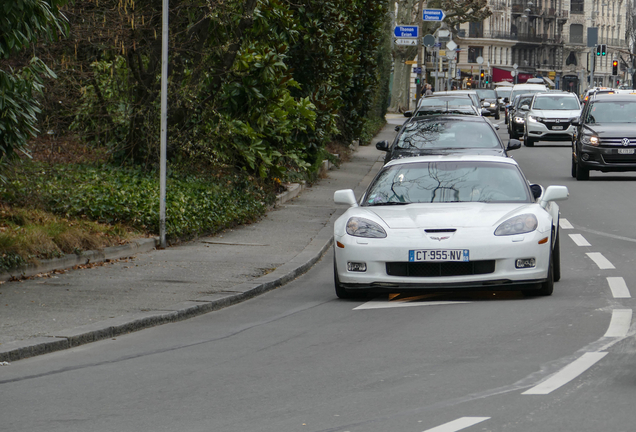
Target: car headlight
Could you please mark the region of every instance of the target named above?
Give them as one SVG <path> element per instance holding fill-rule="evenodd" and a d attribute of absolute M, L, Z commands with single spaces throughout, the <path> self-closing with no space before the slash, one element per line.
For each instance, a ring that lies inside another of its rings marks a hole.
<path fill-rule="evenodd" d="M 364 218 L 356 217 L 352 217 L 347 221 L 346 230 L 347 234 L 358 237 L 373 238 L 386 238 L 387 235 L 383 228 L 378 224 L 370 220 Z"/>
<path fill-rule="evenodd" d="M 515 117 L 514 120 L 517 123 L 524 123 L 525 119 L 522 117 Z"/>
<path fill-rule="evenodd" d="M 532 115 L 528 115 L 527 117 L 529 122 L 538 122 L 543 120 L 543 118 L 536 116 Z"/>
<path fill-rule="evenodd" d="M 516 235 L 531 232 L 537 229 L 538 225 L 538 221 L 535 215 L 531 214 L 523 214 L 507 220 L 498 226 L 494 234 L 498 236 Z"/>
<path fill-rule="evenodd" d="M 582 143 L 588 145 L 594 146 L 598 146 L 599 144 L 599 139 L 597 136 L 587 135 L 582 135 L 581 140 Z"/>

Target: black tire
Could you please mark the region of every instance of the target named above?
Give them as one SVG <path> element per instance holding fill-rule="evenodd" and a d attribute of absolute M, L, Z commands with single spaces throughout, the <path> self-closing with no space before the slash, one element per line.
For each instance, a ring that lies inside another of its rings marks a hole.
<path fill-rule="evenodd" d="M 589 180 L 589 169 L 582 167 L 581 166 L 577 164 L 576 171 L 575 175 L 576 179 L 580 181 Z"/>
<path fill-rule="evenodd" d="M 351 299 L 361 297 L 365 295 L 364 293 L 354 292 L 343 287 L 340 282 L 338 277 L 337 268 L 335 260 L 335 254 L 334 256 L 334 285 L 336 294 L 338 298 L 343 299 Z"/>
<path fill-rule="evenodd" d="M 554 284 L 554 269 L 553 264 L 552 253 L 550 256 L 550 260 L 547 279 L 545 282 L 541 283 L 539 289 L 528 290 L 524 290 L 523 294 L 527 296 L 549 296 L 553 294 Z"/>
<path fill-rule="evenodd" d="M 560 231 L 557 225 L 555 232 L 556 232 L 556 237 L 555 242 L 552 253 L 553 273 L 553 278 L 554 282 L 558 282 L 561 278 L 561 272 L 560 249 Z"/>
<path fill-rule="evenodd" d="M 509 134 L 511 139 L 518 139 L 519 137 L 519 136 L 514 130 L 514 128 L 511 128 Z"/>
<path fill-rule="evenodd" d="M 524 136 L 524 146 L 529 147 L 533 147 L 535 143 L 535 142 L 533 139 L 526 136 L 525 138 Z"/>
<path fill-rule="evenodd" d="M 572 156 L 571 165 L 571 176 L 574 178 L 578 177 L 577 176 L 577 165 L 575 161 L 574 156 Z"/>
<path fill-rule="evenodd" d="M 498 108 L 495 114 L 495 119 L 498 120 L 500 119 L 500 113 Z"/>

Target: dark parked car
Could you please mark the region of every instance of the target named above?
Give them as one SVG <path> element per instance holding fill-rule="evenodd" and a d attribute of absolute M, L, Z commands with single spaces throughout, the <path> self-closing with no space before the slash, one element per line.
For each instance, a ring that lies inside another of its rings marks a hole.
<path fill-rule="evenodd" d="M 516 139 L 524 135 L 524 130 L 525 118 L 531 104 L 534 93 L 529 93 L 516 96 L 512 104 L 508 109 L 508 119 L 507 117 L 508 130 L 510 137 Z"/>
<path fill-rule="evenodd" d="M 573 138 L 572 166 L 570 174 L 578 180 L 588 180 L 590 170 L 598 170 L 603 172 L 636 171 L 636 95 L 626 94 L 591 95 L 584 107 L 580 120 L 571 123 L 576 127 Z"/>
<path fill-rule="evenodd" d="M 377 143 L 375 148 L 387 152 L 385 163 L 391 160 L 399 158 L 426 155 L 438 155 L 459 153 L 507 156 L 507 151 L 521 148 L 521 141 L 513 139 L 509 141 L 507 147 L 502 143 L 498 136 L 495 128 L 488 119 L 480 116 L 450 115 L 414 117 L 404 124 L 391 145 L 385 140 Z"/>

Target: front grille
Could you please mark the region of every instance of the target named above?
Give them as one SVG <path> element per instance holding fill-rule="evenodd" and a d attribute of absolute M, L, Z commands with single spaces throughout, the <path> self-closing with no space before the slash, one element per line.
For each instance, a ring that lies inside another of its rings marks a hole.
<path fill-rule="evenodd" d="M 636 163 L 636 154 L 634 155 L 621 155 L 615 154 L 617 155 L 604 155 L 602 156 L 605 162 L 606 163 L 610 164 L 615 163 Z"/>
<path fill-rule="evenodd" d="M 436 263 L 430 262 L 386 262 L 386 268 L 387 274 L 391 276 L 414 277 L 435 277 L 472 275 L 493 273 L 495 270 L 495 260 L 486 260 L 484 261 L 454 262 L 440 262 Z"/>
<path fill-rule="evenodd" d="M 630 142 L 628 146 L 623 145 L 623 139 L 625 138 L 600 138 L 598 143 L 602 146 L 608 146 L 627 147 L 631 147 L 636 146 L 636 138 L 628 138 Z"/>
<path fill-rule="evenodd" d="M 562 126 L 563 130 L 567 130 L 569 128 L 570 124 L 569 119 L 559 119 L 558 118 L 559 122 L 555 121 L 558 119 L 547 119 L 541 122 L 546 125 L 546 127 L 550 130 L 552 130 L 553 126 Z"/>

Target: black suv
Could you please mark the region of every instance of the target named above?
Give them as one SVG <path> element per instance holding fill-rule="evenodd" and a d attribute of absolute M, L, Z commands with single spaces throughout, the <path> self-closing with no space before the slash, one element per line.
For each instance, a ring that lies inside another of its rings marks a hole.
<path fill-rule="evenodd" d="M 585 105 L 580 120 L 571 123 L 576 127 L 572 145 L 572 163 L 571 174 L 578 180 L 588 180 L 590 170 L 598 170 L 603 172 L 620 171 L 636 171 L 636 95 L 607 94 L 592 96 Z"/>

